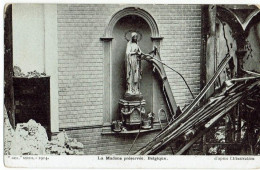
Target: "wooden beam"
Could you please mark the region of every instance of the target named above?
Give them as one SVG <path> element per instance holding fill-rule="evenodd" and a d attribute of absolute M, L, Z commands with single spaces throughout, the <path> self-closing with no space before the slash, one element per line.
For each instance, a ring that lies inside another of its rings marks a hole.
<path fill-rule="evenodd" d="M 186 121 L 187 118 L 193 114 L 193 110 L 195 107 L 201 100 L 205 95 L 209 89 L 214 83 L 219 75 L 223 70 L 231 58 L 230 54 L 229 56 L 228 54 L 222 61 L 219 65 L 219 67 L 215 74 L 214 75 L 202 90 L 199 94 L 188 107 L 187 106 L 181 115 L 177 117 L 177 119 L 164 130 L 160 133 L 150 142 L 144 147 L 135 154 L 146 154 L 147 152 L 148 151 L 156 145 L 161 142 L 161 140 L 169 134 L 182 123 Z"/>
<path fill-rule="evenodd" d="M 13 81 L 13 48 L 12 21 L 12 5 L 10 4 L 5 6 L 5 10 L 4 27 L 4 47 L 5 45 L 4 54 L 4 104 L 6 108 L 10 123 L 14 129 L 15 126 L 15 122 L 14 105 L 14 100 Z"/>
<path fill-rule="evenodd" d="M 224 110 L 219 114 L 209 121 L 205 126 L 204 130 L 203 130 L 189 142 L 179 151 L 174 155 L 179 155 L 183 154 L 186 150 L 190 148 L 192 145 L 193 144 L 201 137 L 208 132 L 209 129 L 222 117 L 227 113 L 227 110 L 229 110 L 234 107 L 235 104 L 236 106 L 236 103 L 230 106 L 226 109 Z"/>
<path fill-rule="evenodd" d="M 208 26 L 208 5 L 202 5 L 201 8 L 201 49 L 200 56 L 201 54 L 200 61 L 200 89 L 201 91 L 206 84 L 206 44 L 207 40 Z"/>
<path fill-rule="evenodd" d="M 208 83 L 211 78 L 213 76 L 216 69 L 215 65 L 216 65 L 215 61 L 216 47 L 216 5 L 209 5 L 208 8 L 208 25 L 209 23 L 208 37 L 206 47 L 206 83 Z M 212 94 L 214 93 L 214 86 L 212 86 L 208 91 L 206 95 L 206 99 L 207 98 Z"/>

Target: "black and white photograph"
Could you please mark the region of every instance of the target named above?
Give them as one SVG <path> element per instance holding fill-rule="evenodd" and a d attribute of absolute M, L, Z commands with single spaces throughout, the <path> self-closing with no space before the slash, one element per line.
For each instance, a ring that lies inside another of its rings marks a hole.
<path fill-rule="evenodd" d="M 99 165 L 103 161 L 144 161 L 148 165 L 139 167 L 149 168 L 149 160 L 161 162 L 180 156 L 200 156 L 214 159 L 233 160 L 233 164 L 239 161 L 253 161 L 249 163 L 259 168 L 260 164 L 254 161 L 259 160 L 260 150 L 260 5 L 234 4 L 173 4 L 77 3 L 12 3 L 4 5 L 3 24 L 4 49 L 3 68 L 3 154 L 6 158 L 19 159 L 30 158 L 54 157 L 74 157 L 84 160 L 82 156 L 94 156 Z M 18 167 L 5 159 L 6 167 Z M 38 167 L 32 164 L 27 167 Z"/>

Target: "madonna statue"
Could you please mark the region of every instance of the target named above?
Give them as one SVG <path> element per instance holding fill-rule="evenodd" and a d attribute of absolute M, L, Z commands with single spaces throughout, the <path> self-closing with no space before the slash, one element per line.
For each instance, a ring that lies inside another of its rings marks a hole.
<path fill-rule="evenodd" d="M 137 42 L 138 36 L 136 32 L 132 32 L 131 37 L 131 38 L 127 44 L 126 53 L 126 75 L 127 85 L 126 96 L 141 95 L 140 88 L 141 70 L 141 55 L 142 53 L 140 47 L 139 47 Z"/>

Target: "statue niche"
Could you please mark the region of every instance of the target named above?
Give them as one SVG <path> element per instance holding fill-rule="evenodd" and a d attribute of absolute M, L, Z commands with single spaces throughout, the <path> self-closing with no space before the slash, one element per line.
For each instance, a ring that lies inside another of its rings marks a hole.
<path fill-rule="evenodd" d="M 145 111 L 144 106 L 146 105 L 146 101 L 144 100 L 141 92 L 140 91 L 140 84 L 142 73 L 141 62 L 142 52 L 139 46 L 138 45 L 138 35 L 135 31 L 131 33 L 131 38 L 127 44 L 125 57 L 126 71 L 126 91 L 123 99 L 120 99 L 119 104 L 119 109 L 122 121 L 124 126 L 129 130 L 138 129 L 142 123 L 142 117 L 146 114 Z"/>

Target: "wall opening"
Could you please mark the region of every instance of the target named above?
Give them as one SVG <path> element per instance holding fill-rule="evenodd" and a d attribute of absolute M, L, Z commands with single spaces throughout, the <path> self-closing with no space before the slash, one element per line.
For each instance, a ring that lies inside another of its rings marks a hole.
<path fill-rule="evenodd" d="M 129 15 L 120 19 L 116 24 L 113 30 L 112 55 L 111 61 L 112 69 L 112 75 L 111 73 L 112 79 L 112 99 L 111 103 L 112 107 L 112 120 L 121 119 L 119 118 L 118 105 L 119 99 L 122 99 L 124 94 L 126 90 L 126 81 L 125 54 L 127 43 L 129 39 L 131 32 L 136 31 L 139 35 L 139 39 L 138 44 L 143 52 L 146 53 L 150 52 L 152 49 L 151 30 L 147 22 L 142 18 L 136 15 Z M 150 112 L 152 107 L 152 69 L 150 64 L 145 61 L 141 61 L 142 65 L 142 70 L 141 89 L 140 89 L 146 101 L 145 111 Z"/>
<path fill-rule="evenodd" d="M 104 127 L 109 127 L 112 121 L 119 118 L 118 107 L 118 103 L 120 98 L 122 98 L 125 91 L 125 67 L 125 53 L 127 41 L 125 35 L 127 32 L 132 30 L 137 31 L 142 35 L 142 39 L 139 41 L 139 45 L 143 52 L 146 53 L 152 51 L 153 46 L 156 45 L 160 50 L 160 41 L 163 39 L 159 35 L 158 27 L 155 21 L 151 15 L 147 12 L 139 8 L 130 7 L 119 11 L 113 15 L 108 24 L 105 30 L 104 36 L 99 39 L 103 41 L 104 53 L 104 94 L 103 103 L 104 101 L 103 123 Z M 152 111 L 153 95 L 152 96 L 153 88 L 152 69 L 146 61 L 142 61 L 143 70 L 143 74 L 141 82 L 141 90 L 147 103 L 146 107 L 146 111 Z"/>

